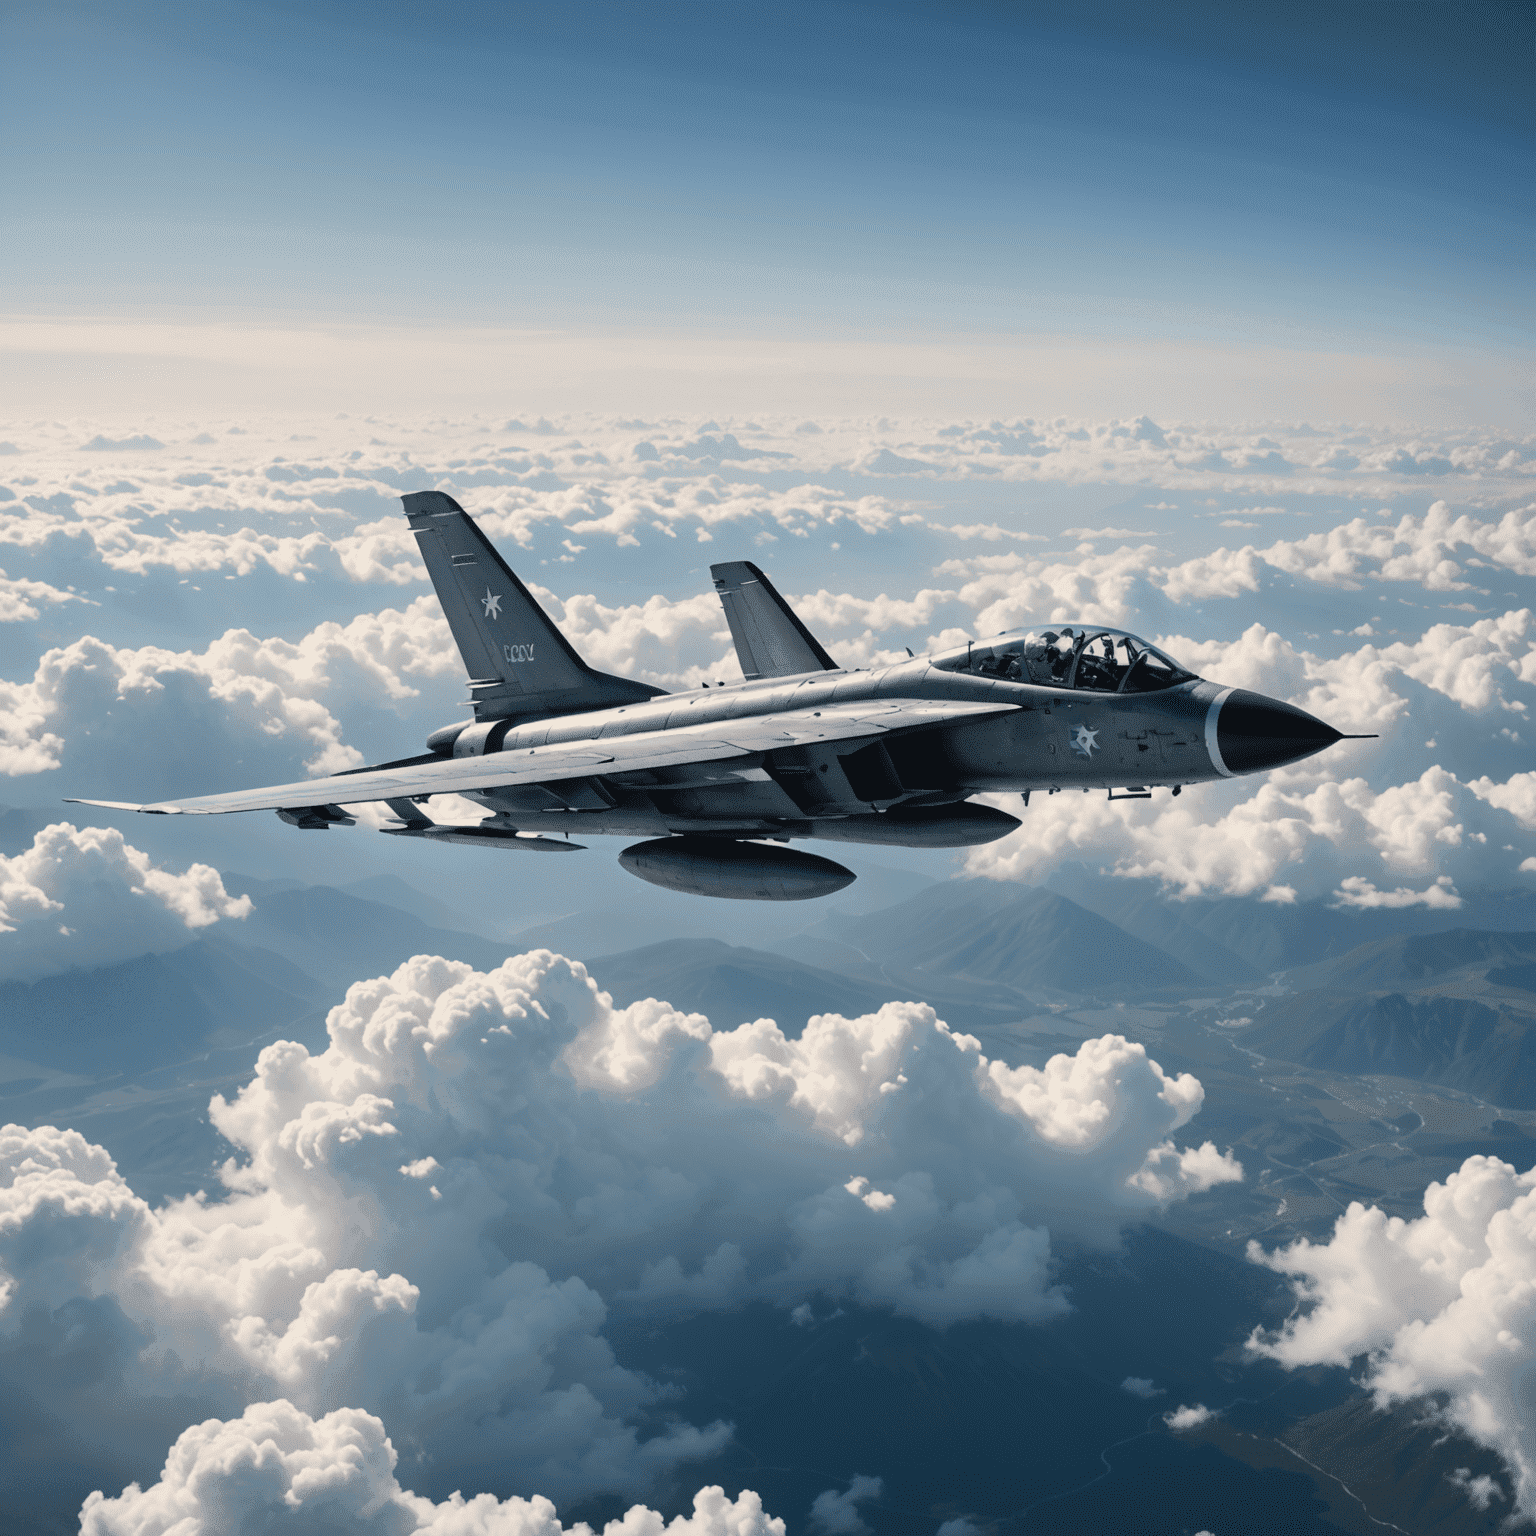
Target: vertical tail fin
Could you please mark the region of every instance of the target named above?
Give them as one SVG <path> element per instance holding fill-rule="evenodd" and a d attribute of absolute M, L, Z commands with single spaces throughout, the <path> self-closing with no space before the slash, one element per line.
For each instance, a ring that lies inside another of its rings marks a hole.
<path fill-rule="evenodd" d="M 404 509 L 467 671 L 477 719 L 500 719 L 523 714 L 597 709 L 654 696 L 665 690 L 595 671 L 583 661 L 462 507 L 446 493 L 431 491 L 403 495 Z"/>
<path fill-rule="evenodd" d="M 819 670 L 839 670 L 836 664 L 760 569 L 748 561 L 713 564 L 710 570 L 722 602 L 743 673 L 749 678 L 789 676 Z"/>

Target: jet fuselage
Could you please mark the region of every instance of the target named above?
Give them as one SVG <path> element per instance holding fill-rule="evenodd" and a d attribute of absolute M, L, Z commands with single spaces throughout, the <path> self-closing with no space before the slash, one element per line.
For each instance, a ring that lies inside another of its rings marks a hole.
<path fill-rule="evenodd" d="M 939 670 L 926 657 L 890 667 L 731 683 L 604 710 L 523 723 L 501 721 L 488 730 L 469 721 L 454 744 L 456 757 L 607 739 L 690 726 L 723 725 L 755 716 L 881 699 L 946 699 L 1012 707 L 1009 712 L 865 744 L 838 739 L 823 746 L 799 743 L 741 759 L 601 775 L 614 805 L 595 804 L 591 787 L 574 783 L 466 792 L 509 825 L 532 831 L 576 829 L 634 836 L 735 831 L 759 835 L 818 836 L 814 822 L 987 793 L 1044 792 L 1184 785 L 1230 776 L 1213 758 L 1206 730 L 1216 699 L 1232 691 L 1200 679 L 1154 694 L 1089 693 Z"/>

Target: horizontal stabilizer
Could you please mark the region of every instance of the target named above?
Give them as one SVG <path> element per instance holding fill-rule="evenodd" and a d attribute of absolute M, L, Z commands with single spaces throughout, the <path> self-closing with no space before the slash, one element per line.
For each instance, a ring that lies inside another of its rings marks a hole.
<path fill-rule="evenodd" d="M 743 674 L 748 680 L 796 675 L 823 670 L 839 670 L 836 663 L 813 636 L 764 573 L 749 561 L 712 564 L 711 573 L 725 612 Z"/>

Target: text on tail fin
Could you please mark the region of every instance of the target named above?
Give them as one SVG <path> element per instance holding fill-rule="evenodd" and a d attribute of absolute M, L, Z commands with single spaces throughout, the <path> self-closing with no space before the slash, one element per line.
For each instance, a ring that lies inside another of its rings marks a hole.
<path fill-rule="evenodd" d="M 406 514 L 468 674 L 478 719 L 500 718 L 537 711 L 589 709 L 651 696 L 662 690 L 595 671 L 584 662 L 465 510 L 445 492 L 429 491 L 402 496 Z"/>

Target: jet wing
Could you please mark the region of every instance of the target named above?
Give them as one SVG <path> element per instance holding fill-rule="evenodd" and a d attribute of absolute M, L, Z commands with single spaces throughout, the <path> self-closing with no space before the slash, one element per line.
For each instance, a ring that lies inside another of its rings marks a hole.
<path fill-rule="evenodd" d="M 67 802 L 161 814 L 218 814 L 330 804 L 340 805 L 485 789 L 742 757 L 794 745 L 877 736 L 898 730 L 952 723 L 966 718 L 1010 712 L 1019 706 L 944 700 L 877 699 L 829 705 L 818 711 L 796 710 L 598 740 L 560 743 L 402 767 L 367 770 L 249 790 L 146 804 L 74 799 Z"/>

